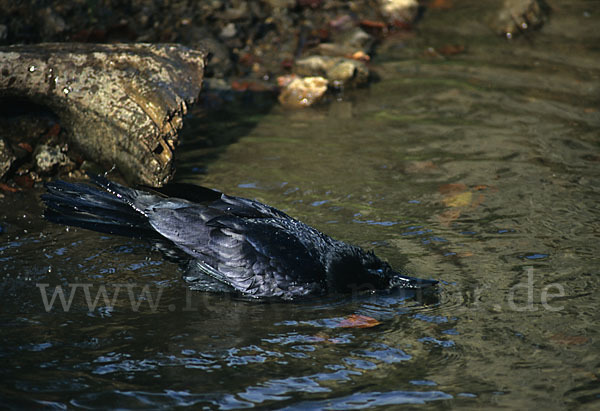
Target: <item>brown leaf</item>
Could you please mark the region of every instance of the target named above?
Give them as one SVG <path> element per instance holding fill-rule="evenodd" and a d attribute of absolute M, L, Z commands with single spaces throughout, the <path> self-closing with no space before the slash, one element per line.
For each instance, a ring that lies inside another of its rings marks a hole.
<path fill-rule="evenodd" d="M 452 0 L 432 0 L 428 6 L 428 7 L 432 9 L 449 9 L 453 7 L 453 3 Z"/>
<path fill-rule="evenodd" d="M 378 21 L 368 20 L 365 19 L 360 21 L 360 25 L 364 27 L 362 28 L 382 29 L 382 30 L 386 28 L 387 27 L 386 23 L 382 21 Z"/>
<path fill-rule="evenodd" d="M 562 345 L 582 345 L 588 343 L 591 338 L 583 336 L 567 335 L 563 333 L 558 333 L 551 336 L 550 339 L 552 341 Z"/>
<path fill-rule="evenodd" d="M 29 143 L 23 142 L 19 143 L 18 142 L 18 146 L 23 149 L 30 153 L 34 150 L 33 149 L 32 147 Z"/>
<path fill-rule="evenodd" d="M 56 124 L 53 124 L 46 134 L 47 137 L 55 137 L 59 135 L 61 128 L 59 124 L 58 123 L 54 123 Z"/>
<path fill-rule="evenodd" d="M 439 187 L 438 190 L 442 195 L 454 195 L 467 190 L 467 186 L 465 184 L 461 183 L 452 183 L 448 184 L 445 184 Z"/>
<path fill-rule="evenodd" d="M 4 183 L 0 183 L 0 189 L 6 192 L 12 192 L 12 193 L 20 191 L 18 188 L 15 188 L 8 185 Z"/>
<path fill-rule="evenodd" d="M 454 45 L 448 44 L 440 47 L 437 50 L 438 53 L 444 56 L 449 56 L 456 55 L 461 53 L 465 51 L 465 46 L 461 45 Z"/>
<path fill-rule="evenodd" d="M 348 316 L 340 322 L 338 326 L 342 328 L 369 328 L 374 327 L 382 323 L 371 317 L 366 316 L 362 315 L 353 314 L 353 315 Z"/>
<path fill-rule="evenodd" d="M 23 188 L 32 188 L 34 184 L 34 180 L 27 174 L 26 175 L 16 176 L 13 177 L 13 179 L 17 184 L 18 185 Z"/>

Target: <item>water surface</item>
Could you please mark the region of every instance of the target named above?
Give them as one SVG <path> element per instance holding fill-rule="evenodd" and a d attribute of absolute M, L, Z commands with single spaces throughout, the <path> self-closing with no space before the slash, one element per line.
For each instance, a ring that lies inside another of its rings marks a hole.
<path fill-rule="evenodd" d="M 508 42 L 492 35 L 476 20 L 486 5 L 479 2 L 460 10 L 429 12 L 415 38 L 390 37 L 370 66 L 380 79 L 367 89 L 345 91 L 339 101 L 302 111 L 243 107 L 189 118 L 178 160 L 178 180 L 202 184 L 269 203 L 341 240 L 371 249 L 397 267 L 406 267 L 422 277 L 442 280 L 437 295 L 426 297 L 405 293 L 327 298 L 303 303 L 253 303 L 224 296 L 188 292 L 177 265 L 166 261 L 142 242 L 44 223 L 38 189 L 4 196 L 0 238 L 0 309 L 1 402 L 15 406 L 151 408 L 189 406 L 223 409 L 256 407 L 354 409 L 409 404 L 419 408 L 597 408 L 600 403 L 598 309 L 600 169 L 599 59 L 600 21 L 594 2 L 562 2 L 541 32 Z M 374 318 L 382 324 L 369 328 L 347 327 L 349 317 L 358 315 Z M 448 57 L 427 51 L 448 44 L 465 45 L 465 52 Z M 66 301 L 57 297 L 46 312 L 59 285 Z"/>

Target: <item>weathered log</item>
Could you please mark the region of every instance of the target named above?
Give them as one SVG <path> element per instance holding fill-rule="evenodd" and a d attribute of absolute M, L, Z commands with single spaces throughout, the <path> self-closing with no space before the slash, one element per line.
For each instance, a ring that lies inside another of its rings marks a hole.
<path fill-rule="evenodd" d="M 196 100 L 201 89 L 206 53 L 177 45 L 161 44 L 95 44 L 49 43 L 46 44 L 0 47 L 0 98 L 23 98 L 48 107 L 60 118 L 61 124 L 69 133 L 71 143 L 78 147 L 87 158 L 107 166 L 116 165 L 121 173 L 131 182 L 161 187 L 173 176 L 173 153 L 188 105 Z"/>

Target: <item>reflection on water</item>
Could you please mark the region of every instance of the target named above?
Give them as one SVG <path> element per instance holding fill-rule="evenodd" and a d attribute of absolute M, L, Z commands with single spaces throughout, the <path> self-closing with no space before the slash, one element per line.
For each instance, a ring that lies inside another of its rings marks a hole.
<path fill-rule="evenodd" d="M 401 292 L 327 298 L 301 303 L 255 303 L 218 295 L 189 292 L 178 268 L 138 241 L 50 225 L 42 221 L 38 190 L 5 196 L 0 237 L 0 309 L 1 401 L 15 406 L 148 408 L 190 406 L 226 409 L 257 406 L 347 409 L 408 404 L 511 408 L 599 406 L 600 392 L 598 361 L 598 262 L 600 175 L 597 50 L 599 25 L 596 13 L 585 15 L 587 2 L 568 2 L 538 35 L 508 43 L 484 33 L 465 35 L 456 19 L 468 18 L 432 10 L 415 39 L 391 39 L 372 64 L 380 79 L 367 90 L 347 91 L 342 101 L 310 110 L 290 112 L 275 107 L 267 113 L 251 114 L 245 111 L 204 118 L 190 118 L 179 160 L 179 180 L 199 183 L 269 203 L 339 239 L 373 249 L 397 268 L 405 266 L 421 277 L 441 279 L 438 294 L 425 296 Z M 467 45 L 466 53 L 445 58 L 429 57 L 422 50 L 449 43 Z M 350 316 L 370 317 L 381 324 L 364 328 L 347 326 Z"/>

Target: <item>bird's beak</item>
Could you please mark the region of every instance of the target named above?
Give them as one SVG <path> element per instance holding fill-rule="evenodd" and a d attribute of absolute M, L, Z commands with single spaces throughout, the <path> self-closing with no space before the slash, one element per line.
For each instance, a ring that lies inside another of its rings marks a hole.
<path fill-rule="evenodd" d="M 390 287 L 395 288 L 410 288 L 408 289 L 423 288 L 430 287 L 435 285 L 439 282 L 436 280 L 422 279 L 414 277 L 403 275 L 397 273 L 390 278 Z"/>

